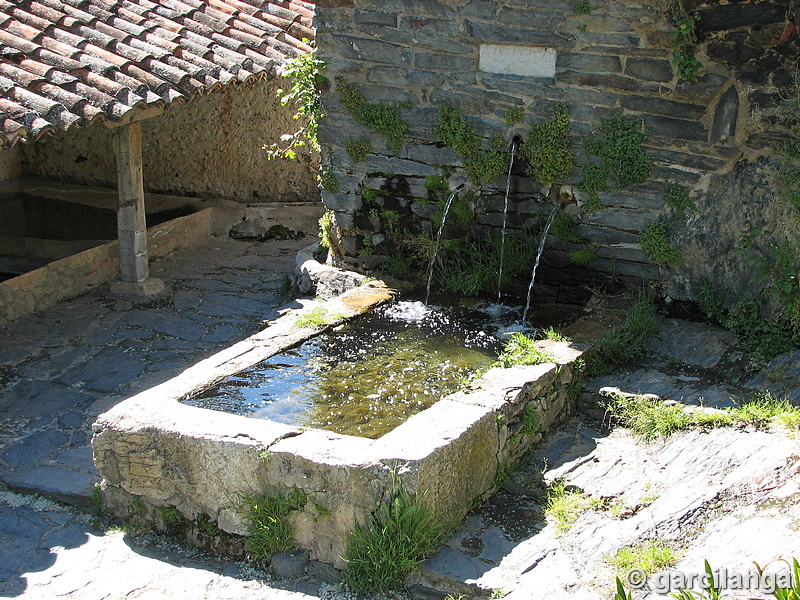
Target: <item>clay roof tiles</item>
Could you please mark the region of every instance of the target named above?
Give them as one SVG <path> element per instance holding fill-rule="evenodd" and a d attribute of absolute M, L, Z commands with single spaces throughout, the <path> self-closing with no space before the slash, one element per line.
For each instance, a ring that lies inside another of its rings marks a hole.
<path fill-rule="evenodd" d="M 98 120 L 120 121 L 136 109 L 167 106 L 236 82 L 274 76 L 282 62 L 310 49 L 303 39 L 313 39 L 314 3 L 304 0 L 29 0 L 0 0 L 0 147 L 12 147 L 17 141 L 32 142 L 47 134 L 54 134 Z"/>

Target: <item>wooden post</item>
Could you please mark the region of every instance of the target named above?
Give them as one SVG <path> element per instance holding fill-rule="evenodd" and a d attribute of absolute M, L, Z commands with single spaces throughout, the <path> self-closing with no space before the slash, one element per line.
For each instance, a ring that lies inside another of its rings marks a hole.
<path fill-rule="evenodd" d="M 118 208 L 117 212 L 120 273 L 121 282 L 112 283 L 112 290 L 125 295 L 148 296 L 160 293 L 164 288 L 163 282 L 149 277 L 148 252 L 143 183 L 141 132 L 141 123 L 137 121 L 117 128 L 114 132 L 113 143 L 116 160 L 118 187 Z"/>

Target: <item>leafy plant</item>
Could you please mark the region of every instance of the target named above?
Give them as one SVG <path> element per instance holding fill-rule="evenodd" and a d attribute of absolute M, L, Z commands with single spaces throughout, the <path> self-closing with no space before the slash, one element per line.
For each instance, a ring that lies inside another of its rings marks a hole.
<path fill-rule="evenodd" d="M 792 558 L 792 564 L 790 565 L 789 584 L 786 588 L 778 585 L 773 593 L 776 600 L 800 600 L 800 565 L 796 558 Z M 760 576 L 763 576 L 763 570 L 756 562 L 755 565 Z"/>
<path fill-rule="evenodd" d="M 591 6 L 589 0 L 584 0 L 576 5 L 573 10 L 574 14 L 591 14 Z"/>
<path fill-rule="evenodd" d="M 465 170 L 474 184 L 478 185 L 506 172 L 509 161 L 509 154 L 501 134 L 496 134 L 489 139 L 487 148 L 483 143 L 483 139 L 474 128 L 469 126 L 466 119 L 457 108 L 452 108 L 441 102 L 437 108 L 436 123 L 433 133 L 435 138 L 440 142 L 453 148 L 462 158 Z"/>
<path fill-rule="evenodd" d="M 534 248 L 523 240 L 512 238 L 506 238 L 504 247 L 501 238 L 487 233 L 486 237 L 460 243 L 451 240 L 441 246 L 435 271 L 437 283 L 445 292 L 468 296 L 475 296 L 482 292 L 496 291 L 501 252 L 502 248 L 504 266 L 500 285 L 508 283 L 513 277 L 526 271 L 533 257 Z"/>
<path fill-rule="evenodd" d="M 522 417 L 523 425 L 520 432 L 524 434 L 531 435 L 538 433 L 540 428 L 540 420 L 538 414 L 533 406 L 527 403 L 522 412 Z"/>
<path fill-rule="evenodd" d="M 633 596 L 631 592 L 626 591 L 625 587 L 619 577 L 616 577 L 616 592 L 612 600 L 633 600 Z"/>
<path fill-rule="evenodd" d="M 356 163 L 361 162 L 372 150 L 371 142 L 367 139 L 363 139 L 361 140 L 350 140 L 345 144 L 345 149 L 349 157 Z"/>
<path fill-rule="evenodd" d="M 664 197 L 665 204 L 673 211 L 677 218 L 681 220 L 685 220 L 686 211 L 696 211 L 696 205 L 686 189 L 677 185 L 667 184 L 667 192 Z"/>
<path fill-rule="evenodd" d="M 675 29 L 669 33 L 668 37 L 672 47 L 673 55 L 672 63 L 676 68 L 678 76 L 693 81 L 697 81 L 699 73 L 703 68 L 703 64 L 695 58 L 694 46 L 696 42 L 696 25 L 700 18 L 699 13 L 687 11 L 682 0 L 675 0 L 672 10 L 672 14 L 675 21 Z"/>
<path fill-rule="evenodd" d="M 292 549 L 295 545 L 295 529 L 291 519 L 292 513 L 303 510 L 309 497 L 303 492 L 295 488 L 285 496 L 279 493 L 240 492 L 237 509 L 248 523 L 248 537 L 244 546 L 252 558 L 262 561 L 268 561 L 275 553 Z"/>
<path fill-rule="evenodd" d="M 320 176 L 320 184 L 323 189 L 331 193 L 339 193 L 339 184 L 332 171 L 327 169 L 323 170 Z"/>
<path fill-rule="evenodd" d="M 320 244 L 324 247 L 332 250 L 335 246 L 333 236 L 335 235 L 334 228 L 334 212 L 328 208 L 319 220 L 319 232 Z"/>
<path fill-rule="evenodd" d="M 676 267 L 682 264 L 682 255 L 679 247 L 668 240 L 666 227 L 663 223 L 653 222 L 646 225 L 641 232 L 640 242 L 643 250 L 655 264 L 662 264 Z"/>
<path fill-rule="evenodd" d="M 700 426 L 720 427 L 732 424 L 734 420 L 732 413 L 718 412 L 711 413 L 701 412 L 688 412 L 682 404 L 665 404 L 662 400 L 642 395 L 629 396 L 614 394 L 605 404 L 605 408 L 619 423 L 647 441 L 667 438 L 677 432 Z"/>
<path fill-rule="evenodd" d="M 553 361 L 552 357 L 538 347 L 535 340 L 520 332 L 514 332 L 500 354 L 495 365 L 505 368 L 517 365 L 533 365 Z"/>
<path fill-rule="evenodd" d="M 295 132 L 281 136 L 281 144 L 275 143 L 265 147 L 268 159 L 278 158 L 295 159 L 297 149 L 307 145 L 317 153 L 320 149 L 317 140 L 318 124 L 323 115 L 319 91 L 319 86 L 326 80 L 322 74 L 326 63 L 316 58 L 316 49 L 310 41 L 312 48 L 310 52 L 301 54 L 287 64 L 283 72 L 283 77 L 291 81 L 291 87 L 287 93 L 282 89 L 277 90 L 281 105 L 286 106 L 290 104 L 297 107 L 293 120 L 304 120 L 305 124 Z"/>
<path fill-rule="evenodd" d="M 613 117 L 601 120 L 600 135 L 590 134 L 584 138 L 584 148 L 588 155 L 599 157 L 606 174 L 614 178 L 617 188 L 619 189 L 643 183 L 652 175 L 654 164 L 640 146 L 650 135 L 642 130 L 642 120 L 629 120 L 619 114 Z M 594 173 L 592 177 L 599 177 Z"/>
<path fill-rule="evenodd" d="M 524 106 L 519 105 L 509 109 L 506 114 L 505 119 L 506 125 L 510 127 L 523 121 L 525 109 Z"/>
<path fill-rule="evenodd" d="M 338 314 L 331 314 L 324 307 L 316 307 L 307 313 L 297 317 L 294 324 L 298 327 L 307 327 L 312 328 L 330 324 L 342 319 L 345 316 Z"/>
<path fill-rule="evenodd" d="M 536 178 L 542 184 L 552 183 L 561 178 L 569 177 L 574 167 L 573 154 L 570 145 L 570 125 L 569 112 L 566 105 L 560 104 L 554 108 L 553 116 L 545 119 L 532 125 L 520 148 L 522 154 L 528 161 L 528 174 Z"/>
<path fill-rule="evenodd" d="M 569 260 L 573 263 L 580 266 L 586 265 L 597 257 L 596 249 L 592 246 L 586 244 L 583 248 L 569 252 L 568 255 Z"/>
<path fill-rule="evenodd" d="M 377 103 L 368 103 L 356 86 L 341 80 L 336 84 L 342 106 L 360 123 L 380 134 L 387 136 L 394 153 L 400 154 L 406 133 L 410 127 L 400 116 L 397 106 L 381 102 Z"/>
<path fill-rule="evenodd" d="M 393 484 L 389 499 L 378 507 L 364 525 L 357 523 L 348 540 L 345 558 L 349 566 L 344 573 L 345 582 L 355 591 L 363 593 L 381 592 L 397 588 L 402 584 L 404 576 L 416 565 L 436 550 L 450 525 L 436 516 L 421 504 L 417 494 L 408 493 L 397 477 L 393 476 Z"/>

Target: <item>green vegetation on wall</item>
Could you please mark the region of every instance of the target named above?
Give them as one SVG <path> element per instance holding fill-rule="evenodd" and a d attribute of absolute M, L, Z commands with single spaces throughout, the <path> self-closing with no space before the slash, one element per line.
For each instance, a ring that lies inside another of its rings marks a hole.
<path fill-rule="evenodd" d="M 528 173 L 542 184 L 549 184 L 570 176 L 574 166 L 573 154 L 570 145 L 570 119 L 568 109 L 566 105 L 561 104 L 555 107 L 552 117 L 532 125 L 520 148 L 522 156 L 529 162 Z"/>
<path fill-rule="evenodd" d="M 643 250 L 650 258 L 654 264 L 671 266 L 676 267 L 682 264 L 682 255 L 680 250 L 677 245 L 670 242 L 668 238 L 666 225 L 659 222 L 654 222 L 646 225 L 641 232 L 640 242 Z"/>
<path fill-rule="evenodd" d="M 450 107 L 443 103 L 439 103 L 436 118 L 436 124 L 433 132 L 435 139 L 444 144 L 453 148 L 462 158 L 465 170 L 474 184 L 478 185 L 506 172 L 509 162 L 509 154 L 507 145 L 501 134 L 494 134 L 485 145 L 483 138 L 469 125 L 459 109 Z"/>
<path fill-rule="evenodd" d="M 700 18 L 696 12 L 687 11 L 683 0 L 675 0 L 671 12 L 675 22 L 675 29 L 669 32 L 668 37 L 672 47 L 673 55 L 672 63 L 675 67 L 678 76 L 696 82 L 704 65 L 695 58 L 696 25 Z"/>
<path fill-rule="evenodd" d="M 654 164 L 641 147 L 642 143 L 649 137 L 649 133 L 643 130 L 643 124 L 641 119 L 631 120 L 619 115 L 601 120 L 600 135 L 590 134 L 584 139 L 584 148 L 588 155 L 598 157 L 607 174 L 613 178 L 617 189 L 625 188 L 643 183 L 652 175 Z"/>
<path fill-rule="evenodd" d="M 370 141 L 366 139 L 360 140 L 349 140 L 346 144 L 345 149 L 349 157 L 356 163 L 360 162 L 372 151 L 372 147 Z"/>
<path fill-rule="evenodd" d="M 399 105 L 391 105 L 383 102 L 369 103 L 355 85 L 339 80 L 336 88 L 340 96 L 341 104 L 358 122 L 382 135 L 387 135 L 394 154 L 400 154 L 409 126 L 400 116 L 398 109 Z"/>

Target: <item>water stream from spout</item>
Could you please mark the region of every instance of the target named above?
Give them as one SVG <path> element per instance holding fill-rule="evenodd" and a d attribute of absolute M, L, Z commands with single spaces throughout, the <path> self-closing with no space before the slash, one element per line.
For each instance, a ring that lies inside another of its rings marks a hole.
<path fill-rule="evenodd" d="M 512 144 L 505 191 L 504 201 L 503 222 L 501 236 L 500 258 L 499 265 L 498 278 L 497 301 L 500 302 L 501 296 L 501 289 L 503 272 L 504 250 L 507 231 L 506 231 L 508 207 L 508 199 L 510 190 L 511 176 L 515 156 L 516 146 L 516 141 Z"/>
<path fill-rule="evenodd" d="M 443 213 L 442 218 L 434 244 L 430 263 L 426 289 L 425 304 L 428 304 L 434 268 L 440 240 L 449 210 L 453 200 L 457 192 L 453 191 L 450 195 L 446 203 Z"/>
<path fill-rule="evenodd" d="M 547 235 L 555 217 L 558 207 L 559 206 L 555 205 L 548 218 L 541 238 L 533 268 L 530 282 L 527 294 L 527 298 L 522 320 L 523 326 L 526 321 L 528 312 L 530 305 L 531 294 L 534 284 L 536 272 L 543 252 Z"/>

